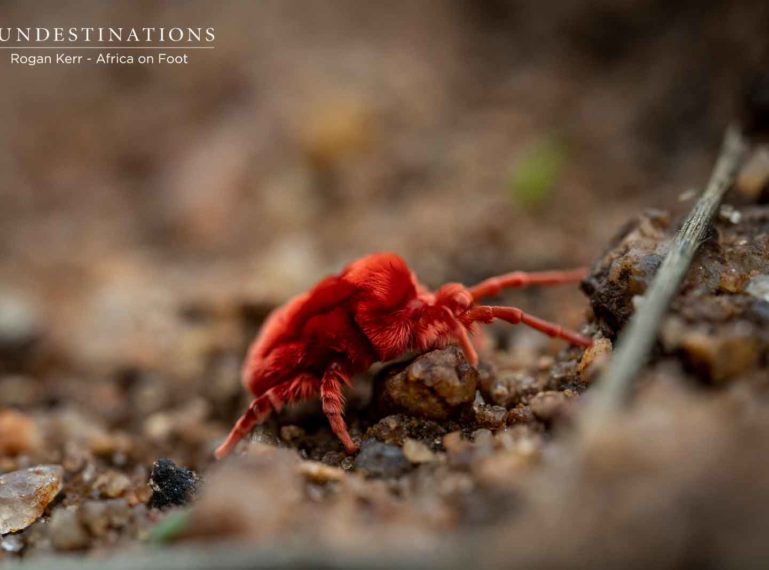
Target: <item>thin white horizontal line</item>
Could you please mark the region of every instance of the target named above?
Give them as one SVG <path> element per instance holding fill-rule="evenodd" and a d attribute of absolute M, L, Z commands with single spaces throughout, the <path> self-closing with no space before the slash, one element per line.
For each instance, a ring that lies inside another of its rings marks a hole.
<path fill-rule="evenodd" d="M 5 50 L 43 49 L 67 50 L 76 49 L 88 49 L 111 50 L 123 49 L 150 50 L 214 50 L 215 46 L 187 46 L 189 47 L 175 46 L 162 47 L 156 46 L 13 46 L 0 46 L 0 49 Z"/>

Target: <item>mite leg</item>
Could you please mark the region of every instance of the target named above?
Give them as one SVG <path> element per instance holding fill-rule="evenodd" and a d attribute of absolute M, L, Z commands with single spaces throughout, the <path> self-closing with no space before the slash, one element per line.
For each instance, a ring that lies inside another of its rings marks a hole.
<path fill-rule="evenodd" d="M 506 288 L 520 288 L 530 286 L 545 286 L 565 284 L 579 282 L 587 276 L 588 268 L 578 268 L 574 270 L 534 272 L 514 272 L 490 278 L 468 289 L 474 300 L 496 295 Z"/>
<path fill-rule="evenodd" d="M 337 363 L 332 363 L 326 371 L 321 381 L 320 393 L 322 408 L 329 421 L 332 430 L 342 443 L 347 453 L 351 455 L 357 452 L 358 448 L 349 435 L 346 424 L 342 415 L 344 408 L 344 397 L 342 393 L 342 384 L 350 384 L 350 375 Z"/>
<path fill-rule="evenodd" d="M 220 459 L 228 455 L 239 441 L 244 437 L 256 426 L 264 422 L 273 411 L 278 412 L 282 409 L 283 405 L 301 397 L 306 397 L 312 393 L 313 382 L 316 387 L 318 382 L 314 377 L 307 375 L 302 375 L 291 381 L 283 383 L 269 390 L 253 400 L 246 412 L 240 417 L 226 439 L 215 451 L 216 458 Z"/>
<path fill-rule="evenodd" d="M 454 316 L 452 312 L 448 308 L 444 308 L 447 316 L 447 321 L 453 329 L 453 333 L 457 341 L 458 341 L 467 361 L 474 366 L 478 364 L 478 355 L 470 339 L 468 332 L 468 328 Z"/>
<path fill-rule="evenodd" d="M 477 306 L 467 312 L 466 316 L 471 322 L 475 321 L 489 323 L 494 319 L 500 319 L 513 324 L 524 324 L 549 336 L 565 340 L 576 346 L 588 347 L 594 344 L 592 340 L 573 331 L 565 329 L 559 325 L 552 323 L 528 314 L 517 308 L 513 307 L 487 306 Z"/>

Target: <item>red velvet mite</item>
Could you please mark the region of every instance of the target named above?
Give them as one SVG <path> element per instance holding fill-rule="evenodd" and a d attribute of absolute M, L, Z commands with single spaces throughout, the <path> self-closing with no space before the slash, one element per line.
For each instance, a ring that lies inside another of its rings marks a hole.
<path fill-rule="evenodd" d="M 577 346 L 589 347 L 593 340 L 512 307 L 480 305 L 480 299 L 498 294 L 502 289 L 539 285 L 554 285 L 577 282 L 586 276 L 584 269 L 530 273 L 516 272 L 490 278 L 470 288 L 457 283 L 449 283 L 432 293 L 420 283 L 402 258 L 392 253 L 377 253 L 362 258 L 345 267 L 340 274 L 325 278 L 309 291 L 296 297 L 272 312 L 250 348 L 242 370 L 242 382 L 255 398 L 215 454 L 222 459 L 256 425 L 264 422 L 271 413 L 292 402 L 319 394 L 323 409 L 333 431 L 350 454 L 357 452 L 343 419 L 344 401 L 342 386 L 350 384 L 353 375 L 365 371 L 375 362 L 393 360 L 408 351 L 422 352 L 458 343 L 470 364 L 477 364 L 478 356 L 469 338 L 476 323 L 490 323 L 495 319 L 524 324 L 550 336 L 563 339 Z"/>

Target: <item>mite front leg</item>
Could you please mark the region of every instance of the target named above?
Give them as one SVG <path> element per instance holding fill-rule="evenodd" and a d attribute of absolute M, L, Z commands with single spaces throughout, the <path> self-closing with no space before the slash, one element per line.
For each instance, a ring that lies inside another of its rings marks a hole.
<path fill-rule="evenodd" d="M 489 323 L 494 319 L 500 319 L 513 324 L 524 324 L 549 336 L 565 340 L 574 345 L 584 347 L 588 347 L 593 344 L 593 340 L 555 324 L 526 313 L 519 309 L 514 307 L 486 306 L 478 306 L 469 310 L 466 315 L 467 320 Z"/>
<path fill-rule="evenodd" d="M 332 363 L 326 371 L 321 381 L 320 395 L 323 412 L 327 416 L 332 430 L 342 443 L 347 453 L 351 455 L 358 451 L 358 447 L 352 440 L 348 432 L 347 427 L 342 415 L 344 408 L 344 397 L 342 393 L 342 384 L 349 384 L 350 380 L 349 375 L 338 363 Z"/>
<path fill-rule="evenodd" d="M 578 268 L 573 270 L 532 272 L 528 273 L 519 271 L 489 278 L 468 289 L 474 300 L 497 295 L 505 288 L 521 288 L 531 286 L 549 286 L 581 282 L 588 274 L 588 268 Z"/>

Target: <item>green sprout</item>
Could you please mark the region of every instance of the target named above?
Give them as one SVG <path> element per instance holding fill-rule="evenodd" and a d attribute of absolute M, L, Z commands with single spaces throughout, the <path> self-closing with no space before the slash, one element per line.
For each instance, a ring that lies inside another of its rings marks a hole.
<path fill-rule="evenodd" d="M 149 543 L 155 545 L 162 545 L 172 542 L 179 537 L 188 525 L 190 514 L 188 510 L 180 510 L 171 513 L 151 529 L 148 539 Z"/>
<path fill-rule="evenodd" d="M 535 208 L 541 205 L 550 197 L 561 174 L 566 160 L 566 150 L 565 145 L 559 137 L 549 135 L 538 139 L 531 144 L 523 151 L 511 171 L 508 184 L 511 198 L 515 204 L 519 204 L 527 208 Z"/>

